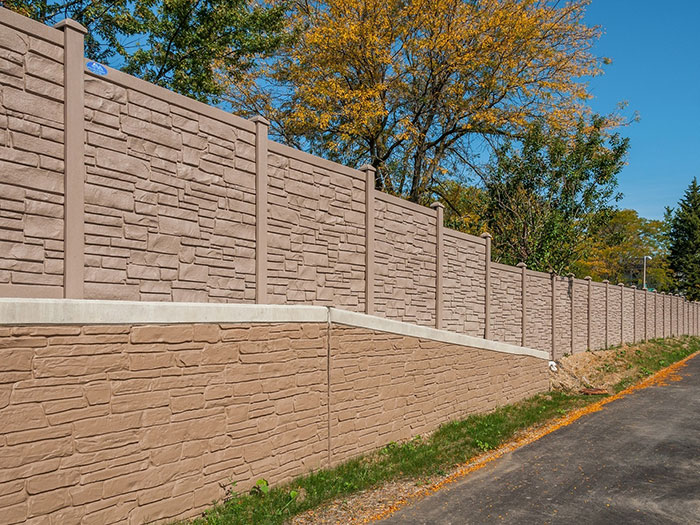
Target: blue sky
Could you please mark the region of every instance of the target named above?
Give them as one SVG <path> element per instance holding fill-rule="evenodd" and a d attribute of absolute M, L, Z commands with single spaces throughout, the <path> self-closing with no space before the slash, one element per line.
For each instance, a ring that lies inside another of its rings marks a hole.
<path fill-rule="evenodd" d="M 631 141 L 628 163 L 619 176 L 620 188 L 624 196 L 619 206 L 637 210 L 641 216 L 653 219 L 662 219 L 665 205 L 675 206 L 693 177 L 700 177 L 700 32 L 700 3 L 693 0 L 660 1 L 656 0 L 593 0 L 587 11 L 587 24 L 603 26 L 604 34 L 596 46 L 596 55 L 613 58 L 612 65 L 606 66 L 604 75 L 594 78 L 590 83 L 593 109 L 601 114 L 614 111 L 617 101 L 629 101 L 628 113 L 639 112 L 641 120 L 621 130 Z"/>

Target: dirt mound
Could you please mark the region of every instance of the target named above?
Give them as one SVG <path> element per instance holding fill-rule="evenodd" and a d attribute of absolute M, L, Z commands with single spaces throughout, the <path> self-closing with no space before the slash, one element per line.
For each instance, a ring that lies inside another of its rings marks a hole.
<path fill-rule="evenodd" d="M 624 379 L 633 376 L 637 373 L 636 367 L 627 360 L 627 352 L 632 350 L 624 346 L 610 350 L 590 351 L 564 357 L 557 362 L 557 372 L 550 371 L 550 383 L 552 389 L 573 393 L 578 393 L 587 389 L 601 389 L 613 394 L 614 386 Z"/>

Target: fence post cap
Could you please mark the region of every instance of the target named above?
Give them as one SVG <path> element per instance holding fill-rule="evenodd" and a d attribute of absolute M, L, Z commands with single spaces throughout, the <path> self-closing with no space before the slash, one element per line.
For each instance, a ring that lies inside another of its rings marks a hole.
<path fill-rule="evenodd" d="M 376 169 L 373 165 L 369 164 L 364 164 L 358 168 L 361 171 L 370 171 L 375 172 L 376 170 Z"/>
<path fill-rule="evenodd" d="M 436 201 L 430 204 L 430 206 L 431 208 L 436 209 L 441 208 L 439 209 L 444 209 L 445 207 L 441 202 L 437 201 Z"/>
<path fill-rule="evenodd" d="M 492 237 L 492 235 L 490 233 L 486 232 L 480 235 L 481 238 L 487 239 L 491 239 Z"/>
<path fill-rule="evenodd" d="M 66 28 L 74 30 L 82 34 L 87 34 L 87 28 L 81 24 L 74 20 L 70 18 L 66 18 L 55 24 L 54 28 L 61 30 L 65 30 Z"/>
<path fill-rule="evenodd" d="M 522 262 L 517 263 L 516 267 L 521 268 L 527 268 L 527 267 L 526 263 L 521 261 Z"/>
<path fill-rule="evenodd" d="M 585 275 L 584 280 L 591 281 L 592 281 L 592 277 L 590 276 L 586 276 Z"/>
<path fill-rule="evenodd" d="M 264 117 L 260 115 L 257 115 L 249 120 L 255 124 L 258 124 L 270 127 L 270 122 Z"/>

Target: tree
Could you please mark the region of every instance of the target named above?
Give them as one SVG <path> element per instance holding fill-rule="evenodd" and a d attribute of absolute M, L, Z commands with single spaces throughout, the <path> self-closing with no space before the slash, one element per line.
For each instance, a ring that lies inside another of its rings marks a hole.
<path fill-rule="evenodd" d="M 700 300 L 700 188 L 695 177 L 685 192 L 684 197 L 680 200 L 677 208 L 668 212 L 670 223 L 670 247 L 669 262 L 674 275 L 677 290 L 691 300 Z"/>
<path fill-rule="evenodd" d="M 574 273 L 581 277 L 588 275 L 599 281 L 606 279 L 614 283 L 623 282 L 629 285 L 643 286 L 643 268 L 645 256 L 652 256 L 647 262 L 647 287 L 661 291 L 673 291 L 673 278 L 668 261 L 668 222 L 658 220 L 648 220 L 639 216 L 636 211 L 629 209 L 614 211 L 609 219 L 603 223 L 593 236 L 585 258 L 574 264 Z"/>
<path fill-rule="evenodd" d="M 232 108 L 247 115 L 262 114 L 272 121 L 272 132 L 292 145 L 349 165 L 372 164 L 376 169 L 376 187 L 421 203 L 444 191 L 444 182 L 459 170 L 465 158 L 473 158 L 473 147 L 488 145 L 493 138 L 522 136 L 533 119 L 543 119 L 551 130 L 575 129 L 579 119 L 587 112 L 585 102 L 589 97 L 582 77 L 599 74 L 601 61 L 589 52 L 600 30 L 587 27 L 582 20 L 588 0 L 566 2 L 539 0 L 299 0 L 289 12 L 289 32 L 295 35 L 280 54 L 252 69 L 242 80 L 222 77 Z"/>
<path fill-rule="evenodd" d="M 482 222 L 493 236 L 493 253 L 495 259 L 513 265 L 521 261 L 533 269 L 544 271 L 554 270 L 560 273 L 571 270 L 574 263 L 584 256 L 594 233 L 612 216 L 614 202 L 619 199 L 616 176 L 622 168 L 628 148 L 628 141 L 617 134 L 608 136 L 603 129 L 602 118 L 595 117 L 589 121 L 580 120 L 574 136 L 553 133 L 541 122 L 533 124 L 520 144 L 507 143 L 498 148 L 491 162 L 485 167 L 473 166 L 483 182 L 485 205 L 482 211 Z"/>
<path fill-rule="evenodd" d="M 205 101 L 216 100 L 222 93 L 221 85 L 216 81 L 215 69 L 223 70 L 233 79 L 254 65 L 253 56 L 268 54 L 279 46 L 282 40 L 283 6 L 267 9 L 252 6 L 248 1 L 240 0 L 0 0 L 3 6 L 50 25 L 66 17 L 72 18 L 88 28 L 85 43 L 85 51 L 87 56 L 188 96 Z"/>

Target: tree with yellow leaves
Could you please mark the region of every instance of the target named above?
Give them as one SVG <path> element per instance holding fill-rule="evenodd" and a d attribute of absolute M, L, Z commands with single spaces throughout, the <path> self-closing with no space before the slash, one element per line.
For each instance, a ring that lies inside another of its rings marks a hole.
<path fill-rule="evenodd" d="M 587 111 L 588 90 L 582 79 L 600 73 L 601 61 L 590 52 L 600 30 L 586 26 L 582 20 L 588 0 L 557 1 L 533 0 L 299 0 L 290 7 L 287 30 L 294 36 L 283 52 L 264 60 L 244 78 L 228 76 L 224 69 L 219 75 L 234 111 L 250 115 L 260 113 L 272 121 L 272 132 L 289 144 L 352 166 L 369 163 L 376 168 L 376 187 L 421 203 L 444 191 L 443 182 L 463 166 L 464 158 L 474 158 L 475 148 L 490 144 L 496 138 L 521 136 L 534 119 L 543 120 L 548 128 L 560 131 L 575 128 Z"/>

